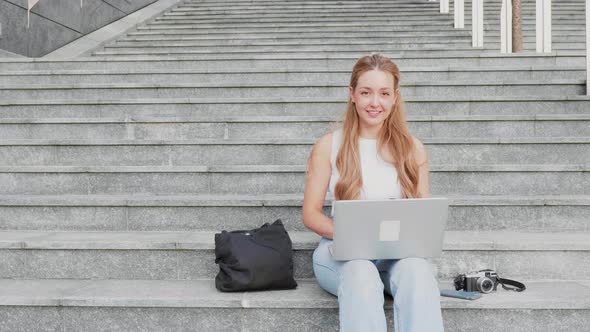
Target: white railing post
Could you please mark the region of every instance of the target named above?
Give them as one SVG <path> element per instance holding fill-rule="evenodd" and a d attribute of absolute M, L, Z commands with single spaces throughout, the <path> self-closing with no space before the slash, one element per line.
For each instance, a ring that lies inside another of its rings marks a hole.
<path fill-rule="evenodd" d="M 464 27 L 464 0 L 454 0 L 454 28 L 459 28 L 463 29 Z"/>
<path fill-rule="evenodd" d="M 586 79 L 587 77 L 586 84 L 586 93 L 589 97 L 590 95 L 590 0 L 586 0 L 585 10 L 586 28 Z"/>
<path fill-rule="evenodd" d="M 440 0 L 440 13 L 447 14 L 449 13 L 449 0 Z"/>
<path fill-rule="evenodd" d="M 472 47 L 483 47 L 483 0 L 472 0 Z"/>
<path fill-rule="evenodd" d="M 536 0 L 536 52 L 543 52 L 547 53 L 551 52 L 551 37 L 552 31 L 551 24 L 551 0 Z"/>
<path fill-rule="evenodd" d="M 590 0 L 586 0 L 586 95 L 590 97 Z"/>
<path fill-rule="evenodd" d="M 512 53 L 512 0 L 502 0 L 501 11 L 501 33 L 500 31 L 501 39 L 501 44 L 500 49 L 501 53 Z"/>

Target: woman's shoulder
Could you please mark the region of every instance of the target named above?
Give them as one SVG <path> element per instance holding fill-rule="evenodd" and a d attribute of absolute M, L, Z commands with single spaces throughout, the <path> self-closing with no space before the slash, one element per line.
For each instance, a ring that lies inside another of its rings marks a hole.
<path fill-rule="evenodd" d="M 332 143 L 333 137 L 336 134 L 332 131 L 325 134 L 319 138 L 316 142 L 314 146 L 314 150 L 319 153 L 324 154 L 329 156 L 331 152 Z"/>
<path fill-rule="evenodd" d="M 414 144 L 415 154 L 417 163 L 420 165 L 424 164 L 428 159 L 426 149 L 424 145 L 419 139 L 414 136 L 412 136 Z"/>

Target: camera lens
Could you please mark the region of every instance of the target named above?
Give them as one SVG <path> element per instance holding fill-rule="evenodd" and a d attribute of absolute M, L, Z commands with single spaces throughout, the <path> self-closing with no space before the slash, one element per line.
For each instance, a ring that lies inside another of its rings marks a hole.
<path fill-rule="evenodd" d="M 483 278 L 479 278 L 477 282 L 477 287 L 480 292 L 485 293 L 489 293 L 493 290 L 494 284 L 492 280 L 486 277 L 481 277 Z"/>

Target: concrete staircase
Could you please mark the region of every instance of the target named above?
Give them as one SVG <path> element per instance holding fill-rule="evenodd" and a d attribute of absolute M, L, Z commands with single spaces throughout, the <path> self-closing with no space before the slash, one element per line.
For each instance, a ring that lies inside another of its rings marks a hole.
<path fill-rule="evenodd" d="M 402 90 L 412 132 L 426 144 L 431 164 L 431 189 L 434 195 L 452 198 L 443 256 L 433 259 L 442 288 L 449 288 L 453 275 L 481 268 L 495 268 L 501 276 L 524 281 L 529 288 L 523 293 L 499 291 L 472 302 L 441 297 L 446 331 L 585 331 L 590 323 L 590 98 L 585 96 L 583 0 L 553 0 L 553 54 L 499 55 L 499 0 L 487 2 L 485 49 L 472 49 L 470 33 L 470 4 L 466 2 L 466 30 L 453 30 L 452 16 L 438 14 L 438 2 L 393 0 L 383 1 L 187 1 L 95 52 L 92 57 L 63 60 L 0 59 L 0 258 L 0 331 L 338 331 L 337 299 L 319 289 L 313 278 L 310 256 L 319 238 L 301 225 L 301 210 L 305 163 L 314 140 L 335 126 L 344 109 L 350 71 L 357 57 L 375 51 L 391 56 L 402 69 Z M 222 229 L 249 229 L 278 218 L 284 220 L 293 240 L 298 290 L 229 294 L 216 292 L 213 234 Z M 534 2 L 524 6 L 525 49 L 534 50 Z M 392 320 L 390 299 L 386 304 L 388 320 Z"/>

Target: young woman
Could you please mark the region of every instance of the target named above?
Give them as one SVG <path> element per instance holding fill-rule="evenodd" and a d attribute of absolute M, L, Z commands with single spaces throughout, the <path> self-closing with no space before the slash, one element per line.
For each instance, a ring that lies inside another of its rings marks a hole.
<path fill-rule="evenodd" d="M 342 128 L 321 137 L 314 146 L 309 159 L 303 207 L 303 221 L 305 226 L 323 237 L 313 255 L 313 266 L 315 275 L 320 287 L 338 297 L 340 326 L 340 331 L 387 331 L 387 325 L 383 307 L 384 301 L 383 290 L 394 297 L 394 326 L 396 332 L 413 331 L 443 332 L 443 326 L 438 285 L 430 264 L 422 258 L 409 258 L 397 260 L 365 260 L 335 261 L 330 254 L 329 246 L 333 237 L 333 221 L 322 213 L 326 191 L 330 191 L 337 200 L 429 197 L 429 173 L 428 158 L 423 144 L 411 135 L 406 124 L 404 108 L 399 89 L 400 72 L 398 68 L 389 58 L 379 55 L 360 57 L 353 69 L 349 88 L 350 94 Z"/>

